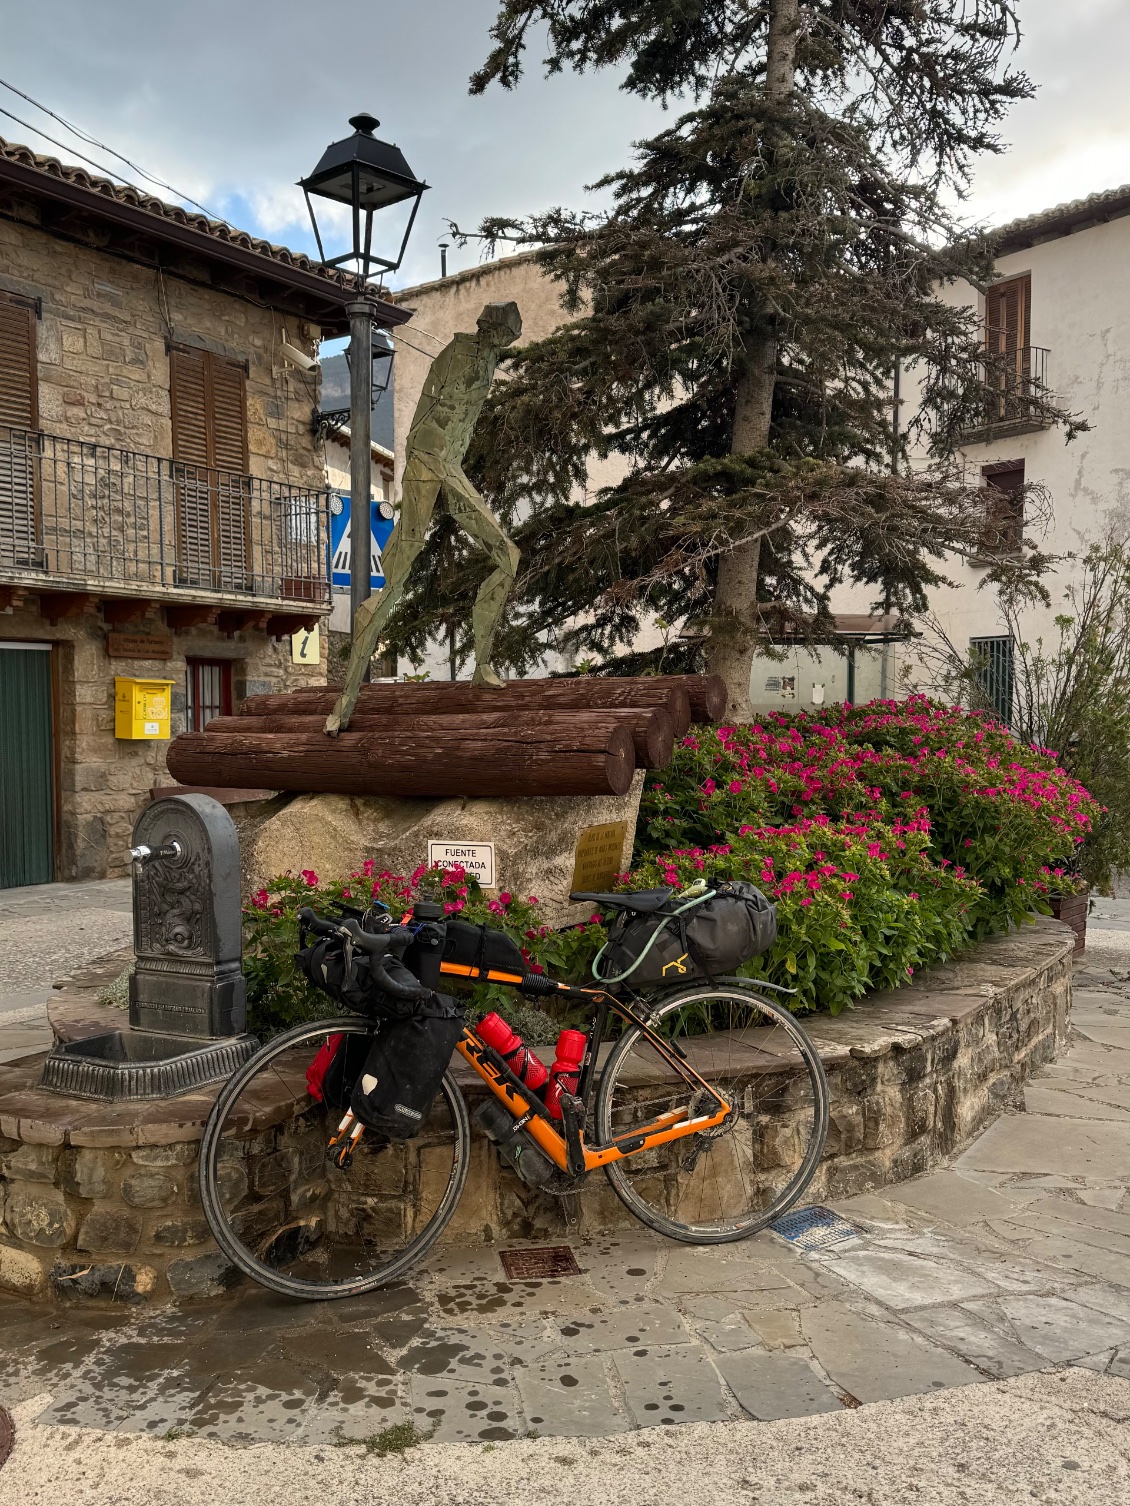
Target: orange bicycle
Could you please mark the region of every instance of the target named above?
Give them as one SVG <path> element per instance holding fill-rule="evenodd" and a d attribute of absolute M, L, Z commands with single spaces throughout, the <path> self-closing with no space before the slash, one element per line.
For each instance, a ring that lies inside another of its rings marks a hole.
<path fill-rule="evenodd" d="M 468 1177 L 472 1127 L 463 1088 L 471 1087 L 484 1099 L 475 1115 L 510 1168 L 547 1197 L 574 1193 L 592 1171 L 603 1170 L 624 1206 L 649 1227 L 676 1240 L 706 1244 L 744 1239 L 773 1221 L 798 1200 L 816 1172 L 828 1130 L 828 1088 L 818 1052 L 799 1021 L 747 979 L 724 977 L 636 991 L 625 983 L 578 987 L 548 977 L 457 961 L 441 961 L 438 974 L 473 981 L 481 979 L 586 1009 L 590 1017 L 575 1093 L 560 1093 L 559 1118 L 472 1026 L 464 1025 L 431 1107 L 409 1139 L 366 1133 L 343 1099 L 311 1092 L 310 1063 L 319 1057 L 338 1062 L 346 1079 L 355 1078 L 382 1026 L 379 1019 L 353 1015 L 301 1025 L 270 1040 L 236 1072 L 219 1093 L 202 1140 L 198 1175 L 203 1210 L 220 1249 L 245 1274 L 279 1293 L 316 1300 L 357 1295 L 404 1276 L 428 1253 L 454 1215 Z M 355 920 L 326 920 L 305 911 L 302 924 L 366 956 L 374 984 L 388 997 L 409 992 L 387 964 L 387 937 L 367 936 Z M 671 889 L 641 893 L 574 895 L 630 917 L 666 914 Z"/>

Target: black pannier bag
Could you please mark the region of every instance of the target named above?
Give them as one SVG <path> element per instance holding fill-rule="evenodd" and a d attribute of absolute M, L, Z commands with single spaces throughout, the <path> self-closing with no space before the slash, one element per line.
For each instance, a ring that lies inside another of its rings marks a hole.
<path fill-rule="evenodd" d="M 524 976 L 529 970 L 529 966 L 516 942 L 504 932 L 484 924 L 479 925 L 448 919 L 446 923 L 447 934 L 443 960 L 470 966 L 481 972 L 491 970 L 507 972 Z"/>
<path fill-rule="evenodd" d="M 455 1047 L 465 1028 L 463 1011 L 449 995 L 433 994 L 429 1000 L 415 1002 L 410 1017 L 386 1021 L 380 1025 L 353 1092 L 349 1107 L 361 1123 L 394 1139 L 408 1139 L 418 1134 L 424 1126 Z"/>
<path fill-rule="evenodd" d="M 733 881 L 716 884 L 714 895 L 674 915 L 682 906 L 674 896 L 661 911 L 646 915 L 621 912 L 610 927 L 608 943 L 597 959 L 600 978 L 607 981 L 629 980 L 634 987 L 721 976 L 770 949 L 777 936 L 776 906 L 751 884 Z"/>

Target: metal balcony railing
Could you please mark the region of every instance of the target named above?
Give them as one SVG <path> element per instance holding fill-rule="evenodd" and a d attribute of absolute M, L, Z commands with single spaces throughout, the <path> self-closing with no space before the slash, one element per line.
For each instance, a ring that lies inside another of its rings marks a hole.
<path fill-rule="evenodd" d="M 327 536 L 329 494 L 97 444 L 0 426 L 0 573 L 8 579 L 49 578 L 53 584 L 121 588 L 138 595 L 146 588 L 271 602 L 328 605 Z"/>
<path fill-rule="evenodd" d="M 1047 383 L 1048 348 L 1024 346 L 1010 350 L 986 351 L 982 361 L 983 403 L 981 425 L 986 428 L 1009 424 L 1044 423 L 1049 394 Z"/>

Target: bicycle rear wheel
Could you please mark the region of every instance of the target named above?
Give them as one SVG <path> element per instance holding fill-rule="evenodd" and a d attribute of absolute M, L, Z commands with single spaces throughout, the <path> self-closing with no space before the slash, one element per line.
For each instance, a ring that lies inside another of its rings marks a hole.
<path fill-rule="evenodd" d="M 642 1222 L 669 1237 L 692 1243 L 720 1243 L 746 1238 L 776 1219 L 800 1197 L 818 1167 L 828 1129 L 828 1088 L 819 1054 L 805 1031 L 783 1006 L 762 998 L 740 980 L 721 979 L 718 984 L 686 988 L 658 1000 L 646 1017 L 655 1033 L 679 1047 L 695 1071 L 734 1111 L 717 1129 L 687 1136 L 608 1165 L 605 1170 L 617 1195 Z M 638 1027 L 627 1030 L 610 1053 L 601 1078 L 595 1113 L 599 1143 L 633 1132 L 664 1113 L 689 1105 L 694 1113 L 709 1114 L 715 1102 L 701 1087 L 695 1094 Z"/>
<path fill-rule="evenodd" d="M 373 1025 L 354 1017 L 301 1025 L 269 1042 L 236 1072 L 220 1091 L 202 1138 L 198 1177 L 203 1211 L 219 1247 L 241 1271 L 275 1292 L 316 1301 L 350 1296 L 372 1290 L 407 1273 L 428 1252 L 453 1214 L 467 1177 L 470 1125 L 464 1099 L 449 1069 L 426 1122 L 414 1139 L 391 1141 L 366 1130 L 347 1169 L 336 1167 L 327 1146 L 343 1115 L 308 1095 L 305 1069 L 331 1035 L 372 1037 Z"/>

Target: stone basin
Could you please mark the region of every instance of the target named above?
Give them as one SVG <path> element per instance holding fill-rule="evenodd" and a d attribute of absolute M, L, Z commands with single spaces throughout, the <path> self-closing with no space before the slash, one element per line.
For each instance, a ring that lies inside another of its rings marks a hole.
<path fill-rule="evenodd" d="M 44 1062 L 40 1086 L 71 1097 L 104 1101 L 144 1100 L 174 1097 L 228 1077 L 256 1050 L 257 1040 L 249 1035 L 197 1042 L 182 1037 L 135 1029 L 102 1032 L 71 1041 L 58 1041 Z"/>

